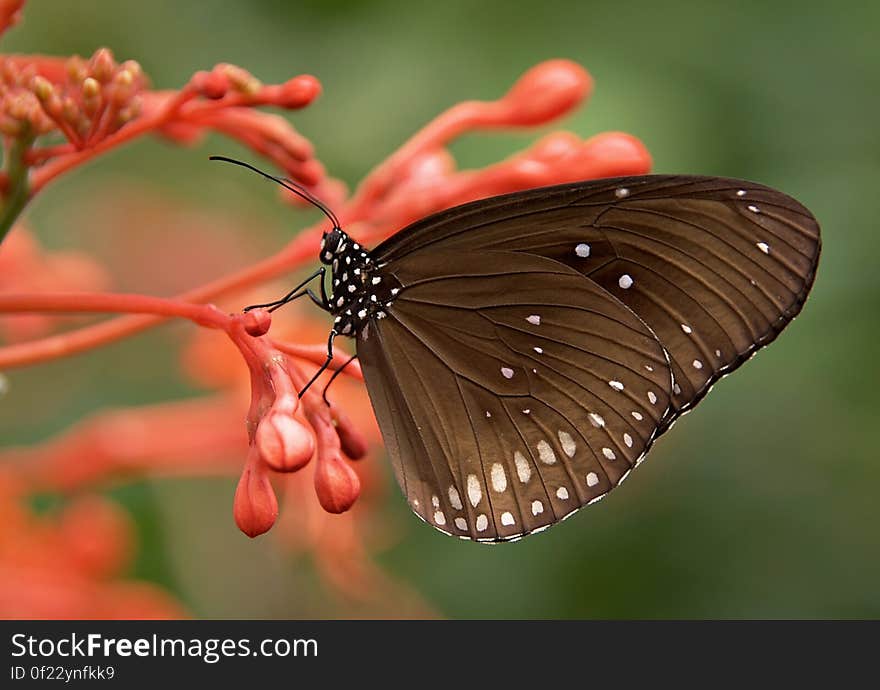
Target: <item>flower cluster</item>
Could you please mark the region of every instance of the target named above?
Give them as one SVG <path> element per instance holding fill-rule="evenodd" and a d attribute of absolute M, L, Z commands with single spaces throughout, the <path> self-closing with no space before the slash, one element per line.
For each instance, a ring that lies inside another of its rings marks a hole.
<path fill-rule="evenodd" d="M 132 60 L 117 62 L 109 48 L 99 48 L 88 60 L 77 56 L 64 58 L 41 55 L 0 55 L 0 134 L 5 136 L 9 153 L 6 168 L 0 175 L 0 193 L 4 199 L 0 213 L 0 240 L 8 231 L 25 204 L 54 179 L 101 154 L 148 133 L 159 134 L 183 145 L 195 142 L 209 129 L 238 140 L 285 170 L 286 174 L 305 184 L 320 188 L 326 181 L 323 166 L 314 159 L 312 146 L 282 117 L 254 110 L 261 105 L 293 110 L 307 106 L 320 94 L 320 82 L 308 75 L 296 76 L 279 85 L 265 85 L 243 68 L 223 62 L 209 71 L 199 71 L 179 90 L 152 90 L 139 62 Z M 25 3 L 6 0 L 0 7 L 0 33 L 13 24 Z"/>
<path fill-rule="evenodd" d="M 440 114 L 379 165 L 347 196 L 342 185 L 328 177 L 311 144 L 283 118 L 254 109 L 267 104 L 293 110 L 309 105 L 321 91 L 314 77 L 297 76 L 280 85 L 264 85 L 240 67 L 225 64 L 197 73 L 179 91 L 153 91 L 137 62 L 118 62 L 102 48 L 89 59 L 12 56 L 0 57 L 0 128 L 13 154 L 0 178 L 0 241 L 24 207 L 49 181 L 100 154 L 145 133 L 158 133 L 178 143 L 192 144 L 206 129 L 221 132 L 243 143 L 329 203 L 348 232 L 363 243 L 372 244 L 426 214 L 486 196 L 568 181 L 648 172 L 651 157 L 637 138 L 612 131 L 585 139 L 563 131 L 549 133 L 522 152 L 478 170 L 459 170 L 448 146 L 461 135 L 489 130 L 539 127 L 568 114 L 590 95 L 593 81 L 583 68 L 568 60 L 548 60 L 527 71 L 502 98 L 490 101 L 465 101 Z M 323 339 L 295 309 L 280 317 L 263 310 L 228 313 L 210 304 L 222 300 L 241 306 L 246 292 L 314 261 L 326 222 L 304 230 L 273 256 L 167 300 L 138 294 L 91 293 L 101 281 L 56 282 L 51 292 L 22 283 L 14 287 L 0 284 L 0 326 L 7 327 L 12 314 L 124 313 L 123 317 L 0 347 L 0 370 L 41 363 L 120 340 L 170 318 L 185 318 L 203 328 L 184 358 L 195 379 L 212 379 L 203 333 L 221 332 L 244 367 L 231 368 L 224 349 L 221 379 L 232 369 L 246 375 L 249 400 L 244 430 L 234 421 L 241 416 L 240 375 L 213 386 L 224 391 L 203 400 L 96 414 L 54 440 L 29 448 L 10 449 L 0 456 L 33 491 L 64 491 L 131 474 L 231 472 L 235 462 L 220 450 L 240 449 L 245 460 L 233 501 L 234 521 L 251 537 L 269 531 L 279 517 L 279 487 L 296 506 L 281 523 L 289 525 L 306 512 L 302 469 L 309 467 L 313 491 L 325 517 L 349 511 L 362 492 L 378 485 L 376 470 L 355 461 L 365 456 L 379 438 L 354 363 L 346 368 L 342 386 L 353 385 L 357 391 L 328 406 L 321 397 L 322 381 L 298 396 L 327 354 Z M 324 554 L 324 571 L 343 588 L 353 573 L 376 582 L 353 522 L 327 522 L 311 514 L 310 547 Z M 21 261 L 7 242 L 0 246 L 0 263 Z M 344 538 L 326 539 L 330 524 L 344 526 Z M 11 19 L 10 3 L 0 3 L 0 22 Z M 286 528 L 289 541 L 302 540 L 303 530 Z M 331 564 L 348 558 L 344 576 Z M 332 373 L 346 358 L 337 357 L 329 366 Z M 61 136 L 63 143 L 41 143 Z"/>

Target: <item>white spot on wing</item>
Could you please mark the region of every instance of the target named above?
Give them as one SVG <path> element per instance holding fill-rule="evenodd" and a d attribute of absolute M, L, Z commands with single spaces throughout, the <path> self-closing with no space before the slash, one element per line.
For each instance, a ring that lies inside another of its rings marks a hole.
<path fill-rule="evenodd" d="M 455 525 L 459 530 L 463 531 L 467 531 L 467 524 L 466 520 L 462 517 L 457 517 L 454 521 Z"/>
<path fill-rule="evenodd" d="M 434 520 L 436 524 L 442 526 L 446 524 L 446 520 L 445 516 L 443 512 L 438 510 L 434 514 Z"/>
<path fill-rule="evenodd" d="M 624 432 L 623 437 L 624 442 L 627 447 L 632 448 L 633 444 L 633 440 L 630 434 Z"/>
<path fill-rule="evenodd" d="M 511 526 L 515 524 L 515 519 L 511 512 L 506 511 L 501 514 L 501 524 L 505 526 Z"/>
<path fill-rule="evenodd" d="M 630 192 L 628 188 L 622 187 L 615 190 L 615 196 L 618 198 L 624 198 L 628 196 Z"/>
<path fill-rule="evenodd" d="M 500 463 L 494 463 L 491 467 L 490 476 L 492 487 L 496 492 L 500 493 L 505 491 L 507 487 L 507 481 L 506 474 L 503 467 Z"/>
<path fill-rule="evenodd" d="M 551 446 L 546 441 L 540 440 L 537 445 L 540 460 L 545 464 L 550 465 L 556 463 L 556 456 Z"/>
<path fill-rule="evenodd" d="M 605 421 L 600 415 L 591 412 L 587 416 L 594 427 L 601 428 L 605 426 Z"/>
<path fill-rule="evenodd" d="M 575 251 L 576 255 L 581 258 L 585 258 L 589 257 L 590 253 L 590 245 L 585 243 L 581 243 L 575 246 Z"/>
<path fill-rule="evenodd" d="M 476 507 L 479 503 L 482 497 L 482 493 L 480 485 L 476 475 L 470 474 L 467 478 L 467 490 L 468 498 L 472 506 Z"/>
<path fill-rule="evenodd" d="M 592 487 L 598 485 L 599 481 L 598 475 L 594 472 L 589 472 L 586 476 L 586 480 L 588 487 Z"/>
<path fill-rule="evenodd" d="M 536 516 L 542 513 L 544 509 L 542 503 L 538 500 L 534 500 L 531 505 L 532 515 Z"/>
<path fill-rule="evenodd" d="M 692 332 L 692 328 L 686 324 L 681 324 L 682 331 L 686 334 L 691 334 Z"/>
<path fill-rule="evenodd" d="M 765 254 L 769 254 L 769 250 L 770 248 L 768 244 L 763 242 L 759 242 L 756 246 Z"/>
<path fill-rule="evenodd" d="M 656 395 L 653 391 L 648 391 L 647 397 L 651 404 L 656 404 L 657 400 L 657 396 Z"/>
<path fill-rule="evenodd" d="M 612 460 L 616 459 L 616 456 L 612 449 L 603 446 L 602 451 L 603 454 L 607 459 Z"/>
<path fill-rule="evenodd" d="M 628 289 L 632 286 L 634 281 L 631 276 L 627 274 L 622 274 L 618 281 L 619 287 L 623 289 Z"/>
<path fill-rule="evenodd" d="M 568 491 L 566 487 L 559 487 L 556 492 L 556 496 L 561 500 L 568 500 L 569 496 Z"/>
<path fill-rule="evenodd" d="M 540 325 L 541 321 L 541 317 L 538 315 L 531 315 L 526 318 L 528 322 L 534 325 Z"/>
<path fill-rule="evenodd" d="M 615 390 L 620 391 L 624 391 L 624 384 L 618 381 L 612 380 L 613 381 L 609 381 L 609 386 Z"/>
<path fill-rule="evenodd" d="M 640 412 L 636 411 L 632 411 L 631 414 L 637 421 L 641 421 L 643 419 L 643 415 Z"/>
<path fill-rule="evenodd" d="M 514 370 L 508 367 L 501 367 L 501 370 L 500 368 L 501 373 L 505 378 L 510 379 L 514 376 Z"/>
<path fill-rule="evenodd" d="M 486 530 L 488 526 L 488 517 L 484 514 L 480 514 L 476 520 L 476 527 L 477 531 L 481 532 Z"/>
<path fill-rule="evenodd" d="M 449 499 L 450 503 L 455 510 L 461 510 L 463 506 L 460 496 L 457 490 L 454 486 L 450 486 L 448 491 Z"/>
<path fill-rule="evenodd" d="M 570 434 L 563 430 L 559 430 L 558 435 L 563 452 L 569 457 L 574 457 L 576 450 L 576 443 Z"/>
<path fill-rule="evenodd" d="M 524 484 L 528 482 L 531 476 L 531 468 L 526 458 L 518 449 L 514 454 L 514 460 L 517 473 L 520 482 Z"/>
<path fill-rule="evenodd" d="M 747 206 L 748 210 L 754 213 L 758 213 L 761 211 L 760 210 L 757 206 L 753 205 L 751 205 Z"/>
<path fill-rule="evenodd" d="M 703 366 L 702 362 L 698 359 L 695 359 L 692 364 L 695 369 L 701 369 Z"/>

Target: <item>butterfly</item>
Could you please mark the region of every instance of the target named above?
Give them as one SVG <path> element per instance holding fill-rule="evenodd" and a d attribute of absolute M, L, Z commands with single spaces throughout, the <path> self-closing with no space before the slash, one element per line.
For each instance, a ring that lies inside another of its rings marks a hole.
<path fill-rule="evenodd" d="M 346 234 L 330 213 L 334 227 L 323 235 L 319 259 L 330 276 L 331 293 L 310 296 L 334 317 L 330 340 L 339 335 L 354 338 L 367 388 L 398 483 L 414 513 L 446 534 L 487 542 L 508 541 L 539 532 L 606 496 L 643 461 L 653 442 L 705 396 L 713 385 L 775 339 L 802 308 L 814 280 L 821 247 L 818 222 L 804 206 L 787 195 L 757 183 L 715 177 L 650 175 L 594 180 L 516 192 L 455 207 L 414 222 L 370 251 Z"/>

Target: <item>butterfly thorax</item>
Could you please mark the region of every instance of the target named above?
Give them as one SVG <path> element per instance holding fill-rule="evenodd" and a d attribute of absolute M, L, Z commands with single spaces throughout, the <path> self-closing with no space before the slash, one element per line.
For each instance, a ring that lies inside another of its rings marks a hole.
<path fill-rule="evenodd" d="M 330 313 L 335 317 L 333 328 L 339 334 L 355 337 L 371 318 L 381 319 L 387 317 L 387 310 L 400 289 L 400 283 L 392 276 L 383 274 L 367 250 L 357 243 L 340 228 L 335 228 L 322 239 L 320 259 L 322 263 L 330 265 L 332 291 L 329 297 Z"/>

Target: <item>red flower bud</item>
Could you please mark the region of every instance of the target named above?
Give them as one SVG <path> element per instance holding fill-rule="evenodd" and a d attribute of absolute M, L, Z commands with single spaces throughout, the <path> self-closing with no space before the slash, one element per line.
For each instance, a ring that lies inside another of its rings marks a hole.
<path fill-rule="evenodd" d="M 92 76 L 100 82 L 105 83 L 109 82 L 113 75 L 116 67 L 112 52 L 106 48 L 99 48 L 93 55 L 90 61 L 90 69 Z"/>
<path fill-rule="evenodd" d="M 360 494 L 360 479 L 354 470 L 337 455 L 333 455 L 329 457 L 319 457 L 314 478 L 315 488 L 320 504 L 325 511 L 336 514 L 345 512 L 350 509 Z"/>
<path fill-rule="evenodd" d="M 229 80 L 223 71 L 219 69 L 215 69 L 210 72 L 201 71 L 196 73 L 192 79 L 192 84 L 199 93 L 205 97 L 211 99 L 219 99 L 225 96 L 229 89 Z"/>
<path fill-rule="evenodd" d="M 242 474 L 235 493 L 233 514 L 237 525 L 241 531 L 253 538 L 269 530 L 276 521 L 278 513 L 277 499 L 267 473 L 255 458 L 251 458 Z"/>
<path fill-rule="evenodd" d="M 289 80 L 283 84 L 276 102 L 278 106 L 291 109 L 304 107 L 313 101 L 321 93 L 321 84 L 316 78 L 310 75 L 300 75 Z"/>
<path fill-rule="evenodd" d="M 584 142 L 576 135 L 570 132 L 561 131 L 549 134 L 537 141 L 528 151 L 529 157 L 544 162 L 556 163 L 580 152 Z"/>
<path fill-rule="evenodd" d="M 590 138 L 583 145 L 583 156 L 592 160 L 597 169 L 595 177 L 626 175 L 638 175 L 647 173 L 651 169 L 652 161 L 651 156 L 642 142 L 635 137 L 621 132 L 606 132 Z"/>
<path fill-rule="evenodd" d="M 270 328 L 272 319 L 271 312 L 264 308 L 259 308 L 248 311 L 241 317 L 243 326 L 246 332 L 253 337 L 258 337 L 267 333 Z"/>
<path fill-rule="evenodd" d="M 592 80 L 589 74 L 578 64 L 568 60 L 558 59 L 540 63 L 526 72 L 513 86 L 500 102 L 512 109 L 510 123 L 522 126 L 533 126 L 543 124 L 567 113 L 588 96 L 592 89 Z"/>
<path fill-rule="evenodd" d="M 215 67 L 215 70 L 222 71 L 228 79 L 231 86 L 236 90 L 244 94 L 252 96 L 258 92 L 262 86 L 261 82 L 248 71 L 235 65 L 224 63 Z"/>
<path fill-rule="evenodd" d="M 88 65 L 87 61 L 77 55 L 71 57 L 66 61 L 65 66 L 68 78 L 73 84 L 80 84 L 88 75 Z"/>
<path fill-rule="evenodd" d="M 290 414 L 272 410 L 260 421 L 255 436 L 255 445 L 264 462 L 278 472 L 294 472 L 305 466 L 312 457 L 315 447 L 314 437 L 307 428 Z"/>
<path fill-rule="evenodd" d="M 32 81 L 31 87 L 33 92 L 41 102 L 45 102 L 55 95 L 55 88 L 48 80 L 41 76 L 37 75 Z"/>
<path fill-rule="evenodd" d="M 357 460 L 362 458 L 368 453 L 368 445 L 366 439 L 360 431 L 354 426 L 349 418 L 339 408 L 334 408 L 333 413 L 336 424 L 336 430 L 342 449 L 346 456 L 353 460 Z"/>
<path fill-rule="evenodd" d="M 129 71 L 125 69 L 118 70 L 112 80 L 110 92 L 110 99 L 117 107 L 121 107 L 130 99 L 133 94 L 135 86 L 135 79 L 133 74 Z"/>
<path fill-rule="evenodd" d="M 63 99 L 61 115 L 63 119 L 74 126 L 78 124 L 81 119 L 82 115 L 78 105 L 72 97 L 68 96 Z"/>

